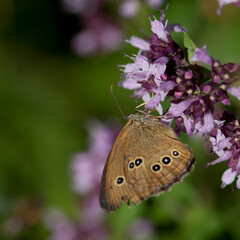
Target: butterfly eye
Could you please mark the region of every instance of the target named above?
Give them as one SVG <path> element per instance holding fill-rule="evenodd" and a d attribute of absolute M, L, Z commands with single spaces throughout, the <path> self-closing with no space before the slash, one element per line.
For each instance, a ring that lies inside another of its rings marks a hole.
<path fill-rule="evenodd" d="M 116 180 L 116 184 L 119 185 L 123 184 L 124 180 L 124 178 L 122 177 L 118 177 Z"/>
<path fill-rule="evenodd" d="M 137 158 L 135 161 L 135 165 L 137 166 L 141 166 L 139 165 L 143 162 L 141 158 Z"/>
<path fill-rule="evenodd" d="M 164 165 L 169 165 L 171 162 L 171 158 L 167 156 L 164 156 L 161 161 Z"/>
<path fill-rule="evenodd" d="M 156 172 L 160 171 L 161 167 L 159 164 L 153 164 L 155 165 L 151 165 L 153 166 L 151 167 L 154 172 Z"/>
<path fill-rule="evenodd" d="M 176 157 L 180 155 L 180 154 L 177 150 L 173 150 L 172 152 L 172 156 Z"/>
<path fill-rule="evenodd" d="M 134 162 L 130 162 L 129 167 L 129 169 L 133 169 L 134 167 Z"/>

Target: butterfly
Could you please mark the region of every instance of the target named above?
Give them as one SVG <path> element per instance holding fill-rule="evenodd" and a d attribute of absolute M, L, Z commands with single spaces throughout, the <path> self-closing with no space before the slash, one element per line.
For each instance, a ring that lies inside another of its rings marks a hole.
<path fill-rule="evenodd" d="M 101 182 L 99 199 L 101 207 L 108 211 L 114 211 L 118 208 L 121 208 L 122 201 L 126 202 L 129 206 L 130 202 L 136 204 L 152 196 L 157 195 L 161 192 L 166 191 L 174 184 L 182 179 L 192 168 L 195 161 L 191 149 L 179 140 L 173 130 L 159 120 L 161 119 L 149 115 L 132 114 L 128 116 L 128 121 L 118 135 L 114 143 L 104 167 Z"/>

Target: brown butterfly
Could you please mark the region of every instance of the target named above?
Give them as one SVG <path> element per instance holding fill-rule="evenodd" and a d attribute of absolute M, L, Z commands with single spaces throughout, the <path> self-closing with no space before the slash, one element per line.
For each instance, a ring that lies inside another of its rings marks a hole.
<path fill-rule="evenodd" d="M 168 190 L 173 184 L 181 180 L 183 176 L 190 172 L 193 165 L 194 161 L 191 149 L 186 145 L 177 139 L 177 137 L 173 130 L 161 122 L 158 118 L 148 115 L 131 114 L 128 118 L 127 124 L 123 127 L 114 143 L 104 168 L 101 181 L 100 196 L 99 198 L 101 207 L 109 211 L 114 211 L 121 206 L 121 202 L 124 201 L 129 205 L 131 201 L 134 205 L 154 195 L 158 195 L 160 192 Z"/>

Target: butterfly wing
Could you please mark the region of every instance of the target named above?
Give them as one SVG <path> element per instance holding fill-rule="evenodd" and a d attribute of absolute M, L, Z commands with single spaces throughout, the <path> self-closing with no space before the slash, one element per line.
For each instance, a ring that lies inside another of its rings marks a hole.
<path fill-rule="evenodd" d="M 133 120 L 129 120 L 127 124 L 123 128 L 116 139 L 109 155 L 103 171 L 101 182 L 100 190 L 100 194 L 99 198 L 101 207 L 109 211 L 115 211 L 116 207 L 121 208 L 121 202 L 124 201 L 128 204 L 130 203 L 130 200 L 135 204 L 143 198 L 151 193 L 146 192 L 141 198 L 141 190 L 136 189 L 131 183 L 127 182 L 127 178 L 124 166 L 128 164 L 128 158 L 127 160 L 128 150 L 126 149 L 131 149 L 132 144 L 128 145 L 128 141 L 132 141 L 137 130 L 136 122 Z M 156 191 L 156 187 L 154 185 L 150 191 L 152 192 Z"/>
<path fill-rule="evenodd" d="M 190 148 L 185 145 L 177 139 L 175 133 L 165 125 L 155 119 L 148 117 L 143 119 L 139 117 L 141 119 L 130 119 L 119 134 L 114 144 L 104 168 L 101 184 L 100 197 L 100 205 L 107 210 L 114 211 L 116 207 L 121 207 L 121 202 L 124 201 L 129 204 L 130 200 L 134 205 L 149 197 L 167 189 L 176 182 L 181 180 L 184 175 L 189 172 L 194 162 Z"/>
<path fill-rule="evenodd" d="M 166 190 L 173 184 L 178 181 L 187 173 L 188 173 L 193 165 L 194 161 L 191 150 L 189 147 L 178 140 L 173 130 L 155 119 L 149 119 L 149 121 L 145 121 L 143 125 L 140 126 L 136 132 L 134 137 L 131 141 L 132 145 L 129 147 L 134 151 L 126 151 L 127 155 L 125 155 L 124 167 L 127 180 L 130 184 L 137 188 L 142 187 L 142 188 L 155 186 L 159 186 L 159 189 Z M 134 142 L 136 139 L 135 135 L 139 135 L 138 142 Z M 138 149 L 134 148 L 134 145 L 139 145 Z"/>

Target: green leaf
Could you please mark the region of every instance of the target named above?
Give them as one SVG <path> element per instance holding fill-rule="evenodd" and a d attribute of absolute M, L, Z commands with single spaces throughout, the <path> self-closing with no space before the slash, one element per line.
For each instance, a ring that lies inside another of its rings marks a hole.
<path fill-rule="evenodd" d="M 190 39 L 186 32 L 184 32 L 184 46 L 187 50 L 188 55 L 188 59 L 191 64 L 193 63 L 193 62 L 189 60 L 193 57 L 195 49 L 197 48 L 193 41 Z"/>
<path fill-rule="evenodd" d="M 211 67 L 209 65 L 202 62 L 201 63 L 197 63 L 194 61 L 189 60 L 193 57 L 196 47 L 197 48 L 193 41 L 190 39 L 186 32 L 184 32 L 184 46 L 187 50 L 188 55 L 188 59 L 189 63 L 194 65 L 195 64 L 196 64 L 210 71 L 211 71 Z"/>

